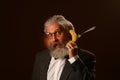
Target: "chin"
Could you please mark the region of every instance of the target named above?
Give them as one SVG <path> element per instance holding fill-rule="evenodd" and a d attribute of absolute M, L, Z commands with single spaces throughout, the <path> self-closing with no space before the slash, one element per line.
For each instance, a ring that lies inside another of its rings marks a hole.
<path fill-rule="evenodd" d="M 57 58 L 65 58 L 66 55 L 68 55 L 68 49 L 64 47 L 61 48 L 61 47 L 57 48 L 52 49 L 50 53 L 52 57 Z"/>

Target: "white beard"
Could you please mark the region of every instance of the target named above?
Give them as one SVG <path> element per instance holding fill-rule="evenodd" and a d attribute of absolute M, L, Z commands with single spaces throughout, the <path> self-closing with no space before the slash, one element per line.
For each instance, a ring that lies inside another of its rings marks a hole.
<path fill-rule="evenodd" d="M 68 49 L 66 48 L 56 48 L 58 49 L 51 50 L 50 55 L 51 53 L 51 57 L 52 56 L 55 58 L 63 58 L 61 59 L 65 58 L 66 55 L 68 55 Z"/>
<path fill-rule="evenodd" d="M 64 57 L 68 55 L 68 50 L 64 45 L 66 44 L 62 43 L 56 42 L 52 44 L 50 48 L 50 55 L 55 58 L 63 58 L 61 59 L 66 58 Z M 56 43 L 57 44 L 59 44 L 63 47 L 58 48 L 55 48 Z"/>

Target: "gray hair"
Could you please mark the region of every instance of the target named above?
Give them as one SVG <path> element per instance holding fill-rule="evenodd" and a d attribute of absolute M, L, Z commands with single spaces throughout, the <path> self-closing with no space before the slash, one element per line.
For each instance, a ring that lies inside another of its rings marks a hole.
<path fill-rule="evenodd" d="M 44 32 L 46 32 L 46 27 L 47 27 L 52 24 L 54 23 L 58 23 L 62 28 L 63 26 L 63 29 L 66 29 L 64 30 L 69 31 L 71 29 L 75 30 L 73 24 L 69 21 L 66 19 L 64 19 L 66 18 L 61 15 L 55 15 L 51 17 L 45 22 L 44 27 Z"/>

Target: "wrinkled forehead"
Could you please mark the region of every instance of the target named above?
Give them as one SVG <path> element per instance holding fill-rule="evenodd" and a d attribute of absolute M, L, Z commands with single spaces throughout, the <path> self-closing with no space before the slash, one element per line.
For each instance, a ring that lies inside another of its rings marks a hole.
<path fill-rule="evenodd" d="M 59 23 L 54 23 L 46 26 L 46 30 L 44 31 L 49 32 L 54 32 L 58 30 L 63 30 L 63 27 L 58 24 Z"/>

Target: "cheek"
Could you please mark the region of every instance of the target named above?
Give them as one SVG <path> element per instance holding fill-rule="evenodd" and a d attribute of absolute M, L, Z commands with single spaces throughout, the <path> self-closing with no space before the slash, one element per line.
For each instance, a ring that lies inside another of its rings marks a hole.
<path fill-rule="evenodd" d="M 64 37 L 58 38 L 59 42 L 63 42 L 66 41 L 67 37 L 66 39 L 66 36 L 62 36 Z"/>
<path fill-rule="evenodd" d="M 48 48 L 50 47 L 50 44 L 49 39 L 48 41 L 45 37 L 44 41 L 45 47 Z"/>

